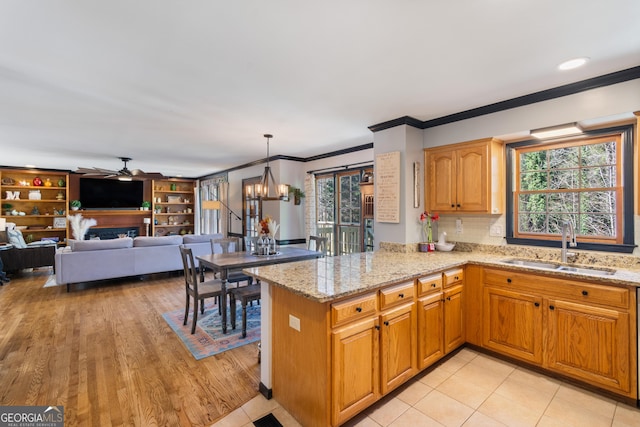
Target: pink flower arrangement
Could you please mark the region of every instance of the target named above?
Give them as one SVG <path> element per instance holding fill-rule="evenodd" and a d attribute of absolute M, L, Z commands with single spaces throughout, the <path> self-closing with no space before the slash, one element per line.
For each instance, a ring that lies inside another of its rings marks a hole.
<path fill-rule="evenodd" d="M 439 215 L 436 213 L 430 213 L 425 211 L 420 214 L 419 220 L 422 225 L 422 228 L 424 236 L 429 243 L 433 242 L 432 231 L 432 222 L 439 221 Z"/>

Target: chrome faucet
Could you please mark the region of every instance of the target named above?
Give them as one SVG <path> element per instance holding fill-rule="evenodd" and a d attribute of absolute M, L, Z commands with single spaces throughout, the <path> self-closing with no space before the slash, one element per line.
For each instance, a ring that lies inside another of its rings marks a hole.
<path fill-rule="evenodd" d="M 566 264 L 568 256 L 575 256 L 575 253 L 567 252 L 567 239 L 569 242 L 569 247 L 576 247 L 577 245 L 576 237 L 574 227 L 572 221 L 565 221 L 562 225 L 562 236 L 561 257 L 561 261 Z"/>

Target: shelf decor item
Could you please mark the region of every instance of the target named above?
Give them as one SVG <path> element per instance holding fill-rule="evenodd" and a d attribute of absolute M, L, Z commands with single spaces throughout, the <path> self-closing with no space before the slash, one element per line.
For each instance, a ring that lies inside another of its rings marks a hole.
<path fill-rule="evenodd" d="M 57 183 L 58 187 L 65 187 L 66 183 L 64 179 L 60 178 Z"/>
<path fill-rule="evenodd" d="M 150 209 L 151 205 L 152 204 L 148 201 L 146 200 L 141 203 L 141 210 L 146 211 L 148 211 Z"/>
<path fill-rule="evenodd" d="M 71 227 L 73 236 L 77 240 L 83 240 L 87 232 L 91 226 L 97 225 L 97 221 L 94 219 L 83 218 L 82 214 L 78 214 L 74 215 L 68 215 L 67 218 Z"/>
<path fill-rule="evenodd" d="M 72 200 L 70 203 L 71 209 L 73 210 L 77 210 L 81 207 L 81 203 L 80 200 Z"/>
<path fill-rule="evenodd" d="M 35 177 L 33 180 L 33 185 L 36 186 L 43 186 L 43 182 L 41 178 L 39 177 Z"/>

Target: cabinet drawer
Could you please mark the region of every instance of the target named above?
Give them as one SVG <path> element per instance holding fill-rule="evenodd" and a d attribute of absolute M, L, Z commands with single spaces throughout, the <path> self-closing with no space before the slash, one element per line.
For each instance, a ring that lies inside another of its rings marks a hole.
<path fill-rule="evenodd" d="M 442 288 L 442 275 L 443 274 L 439 273 L 434 275 L 428 276 L 417 278 L 418 294 L 423 295 L 431 293 L 440 291 Z"/>
<path fill-rule="evenodd" d="M 400 284 L 391 286 L 380 290 L 380 305 L 381 311 L 396 304 L 413 300 L 415 293 L 415 287 L 413 282 L 406 282 Z"/>
<path fill-rule="evenodd" d="M 331 304 L 331 318 L 332 328 L 349 322 L 353 320 L 377 313 L 377 296 L 375 292 L 358 296 L 339 302 Z"/>
<path fill-rule="evenodd" d="M 450 287 L 456 284 L 463 282 L 464 278 L 464 271 L 461 267 L 460 269 L 456 269 L 450 270 L 444 272 L 444 288 Z"/>
<path fill-rule="evenodd" d="M 626 288 L 596 284 L 582 281 L 536 275 L 503 270 L 485 269 L 484 276 L 484 283 L 488 284 L 511 287 L 540 293 L 551 297 L 568 299 L 574 301 L 628 309 L 630 302 L 630 291 Z"/>

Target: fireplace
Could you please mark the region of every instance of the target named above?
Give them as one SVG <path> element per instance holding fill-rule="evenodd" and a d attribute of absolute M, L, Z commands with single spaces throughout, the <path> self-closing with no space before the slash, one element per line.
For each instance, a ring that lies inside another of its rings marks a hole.
<path fill-rule="evenodd" d="M 113 228 L 93 228 L 88 231 L 85 236 L 85 239 L 98 239 L 102 240 L 118 238 L 120 234 L 125 234 L 130 237 L 135 237 L 139 235 L 139 227 L 115 227 Z"/>

